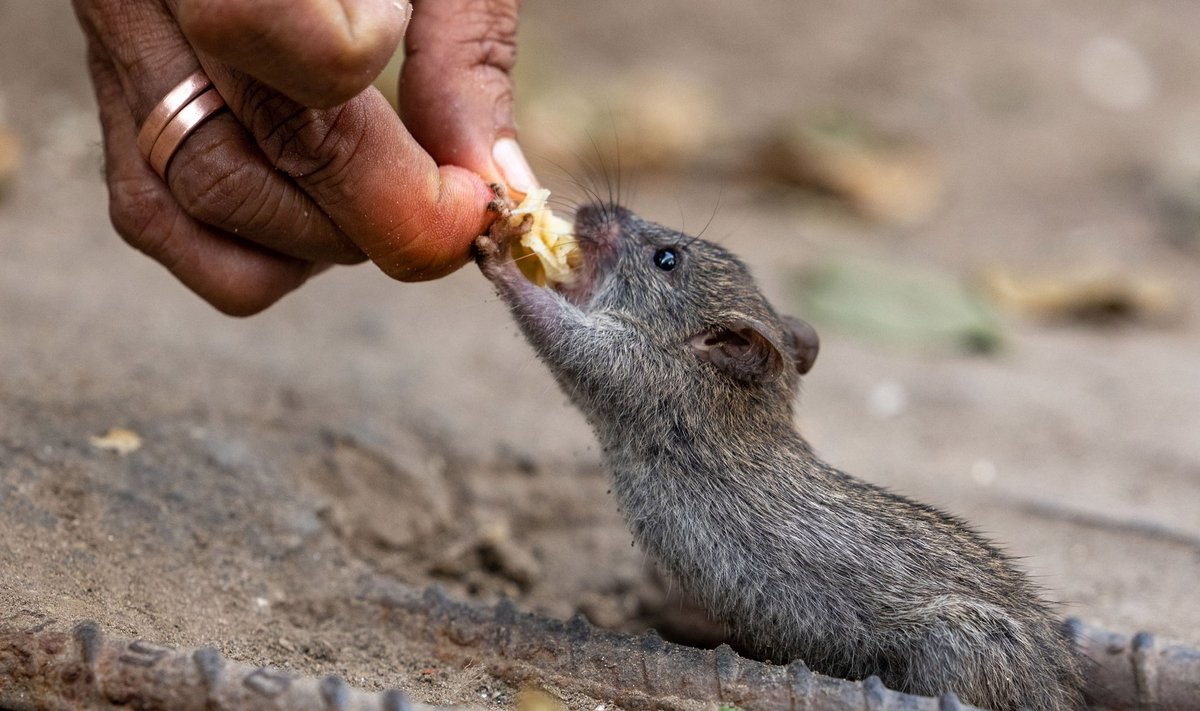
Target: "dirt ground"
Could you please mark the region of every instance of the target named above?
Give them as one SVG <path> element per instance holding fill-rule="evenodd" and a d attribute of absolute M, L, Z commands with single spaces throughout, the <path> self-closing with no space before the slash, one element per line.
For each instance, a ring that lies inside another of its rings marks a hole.
<path fill-rule="evenodd" d="M 681 75 L 705 90 L 717 127 L 698 159 L 639 177 L 631 207 L 671 226 L 712 224 L 706 232 L 745 257 L 785 311 L 792 271 L 824 255 L 848 252 L 970 276 L 993 264 L 1051 273 L 1099 263 L 1166 280 L 1183 305 L 1178 319 L 1099 326 L 1004 316 L 1008 346 L 996 356 L 913 352 L 824 329 L 821 359 L 806 380 L 798 423 L 824 457 L 849 472 L 957 512 L 1006 545 L 1071 614 L 1125 633 L 1140 629 L 1200 644 L 1200 445 L 1196 414 L 1200 409 L 1200 231 L 1186 233 L 1186 217 L 1200 199 L 1200 5 L 1187 0 L 1122 3 L 1085 0 L 942 3 L 935 0 L 735 3 L 717 2 L 592 3 L 527 1 L 518 98 L 587 89 L 649 68 Z M 108 224 L 93 104 L 68 4 L 0 0 L 0 120 L 21 138 L 25 164 L 0 204 L 0 620 L 17 613 L 97 621 L 112 632 L 180 646 L 215 645 L 232 658 L 310 673 L 339 673 L 361 688 L 405 687 L 424 700 L 507 705 L 514 691 L 477 673 L 435 668 L 377 620 L 363 593 L 376 580 L 443 584 L 454 596 L 490 602 L 506 594 L 524 608 L 564 617 L 580 611 L 598 625 L 632 632 L 656 626 L 670 639 L 715 645 L 722 630 L 697 618 L 631 543 L 584 420 L 566 404 L 474 267 L 432 284 L 398 285 L 368 266 L 332 270 L 261 316 L 239 321 L 218 315 L 118 239 Z M 871 221 L 754 177 L 753 149 L 781 117 L 840 108 L 928 149 L 940 163 L 941 201 L 916 221 Z M 124 457 L 88 444 L 114 426 L 136 431 L 144 444 Z M 563 172 L 536 153 L 534 163 L 548 186 L 573 195 Z M 532 145 L 541 126 L 531 115 L 522 126 Z"/>

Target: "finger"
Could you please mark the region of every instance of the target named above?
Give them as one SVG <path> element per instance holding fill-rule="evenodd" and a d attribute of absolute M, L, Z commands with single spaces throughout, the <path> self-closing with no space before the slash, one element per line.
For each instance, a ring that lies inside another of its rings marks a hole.
<path fill-rule="evenodd" d="M 218 60 L 252 76 L 308 107 L 328 107 L 344 103 L 368 86 L 394 54 L 412 12 L 408 3 L 394 0 L 177 0 L 176 16 L 185 35 L 194 46 Z"/>
<path fill-rule="evenodd" d="M 399 99 L 405 125 L 439 163 L 466 167 L 493 182 L 500 181 L 522 194 L 538 186 L 517 144 L 510 73 L 516 61 L 516 37 L 519 0 L 419 0 L 405 39 L 406 55 L 400 80 Z"/>
<path fill-rule="evenodd" d="M 110 196 L 110 211 L 115 228 L 131 244 L 163 265 L 183 283 L 215 307 L 228 314 L 242 316 L 261 311 L 304 282 L 313 271 L 312 263 L 273 253 L 212 229 L 184 213 L 173 197 L 135 149 L 135 125 L 114 68 L 95 42 L 89 42 L 89 67 L 93 76 L 104 134 L 106 175 Z"/>
<path fill-rule="evenodd" d="M 421 280 L 439 277 L 468 262 L 473 238 L 484 231 L 493 219 L 486 206 L 495 196 L 479 176 L 459 167 L 440 167 L 409 134 L 392 108 L 378 91 L 369 88 L 343 105 L 330 109 L 307 109 L 277 93 L 261 91 L 232 73 L 214 66 L 209 72 L 234 113 L 248 127 L 271 164 L 287 174 L 389 275 L 402 280 Z"/>
<path fill-rule="evenodd" d="M 255 242 L 271 250 L 302 259 L 350 263 L 361 261 L 365 256 L 322 211 L 286 177 L 276 172 L 238 122 L 226 113 L 210 118 L 185 140 L 168 167 L 167 180 L 180 207 L 190 217 L 224 232 Z M 124 2 L 120 0 L 100 0 L 87 3 L 77 0 L 76 8 L 90 37 L 102 47 L 112 66 L 134 120 L 140 125 L 160 99 L 178 82 L 197 68 L 197 58 L 160 1 Z"/>

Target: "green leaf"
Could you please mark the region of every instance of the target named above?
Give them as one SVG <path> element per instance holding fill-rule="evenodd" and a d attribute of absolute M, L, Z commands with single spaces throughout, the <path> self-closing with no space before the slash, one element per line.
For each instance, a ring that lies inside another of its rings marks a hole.
<path fill-rule="evenodd" d="M 789 280 L 791 295 L 798 315 L 815 323 L 883 344 L 912 350 L 937 351 L 993 352 L 1003 344 L 1001 324 L 983 299 L 959 279 L 948 274 L 914 266 L 855 257 L 830 257 L 796 273 Z"/>

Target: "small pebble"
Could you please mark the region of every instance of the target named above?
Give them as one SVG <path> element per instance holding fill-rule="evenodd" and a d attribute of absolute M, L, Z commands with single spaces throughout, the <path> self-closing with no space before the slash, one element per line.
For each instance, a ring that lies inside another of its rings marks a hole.
<path fill-rule="evenodd" d="M 879 419 L 891 419 L 904 413 L 908 407 L 908 395 L 905 386 L 900 382 L 893 380 L 883 380 L 872 386 L 867 396 L 867 408 L 872 417 Z"/>
<path fill-rule="evenodd" d="M 971 465 L 970 474 L 973 481 L 978 485 L 983 487 L 987 487 L 993 484 L 997 475 L 997 469 L 995 463 L 988 459 L 978 459 Z"/>

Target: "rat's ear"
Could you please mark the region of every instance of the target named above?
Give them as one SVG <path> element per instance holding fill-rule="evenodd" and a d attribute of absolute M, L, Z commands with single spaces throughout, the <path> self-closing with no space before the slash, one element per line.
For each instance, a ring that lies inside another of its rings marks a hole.
<path fill-rule="evenodd" d="M 791 316 L 783 316 L 782 319 L 789 332 L 788 335 L 791 339 L 796 369 L 801 375 L 809 372 L 815 363 L 819 350 L 819 338 L 815 328 L 805 321 Z"/>
<path fill-rule="evenodd" d="M 784 359 L 780 345 L 765 326 L 756 320 L 738 315 L 725 319 L 722 325 L 702 332 L 691 338 L 690 344 L 698 357 L 711 363 L 722 371 L 738 380 L 749 383 L 765 382 L 778 376 L 783 369 Z"/>

